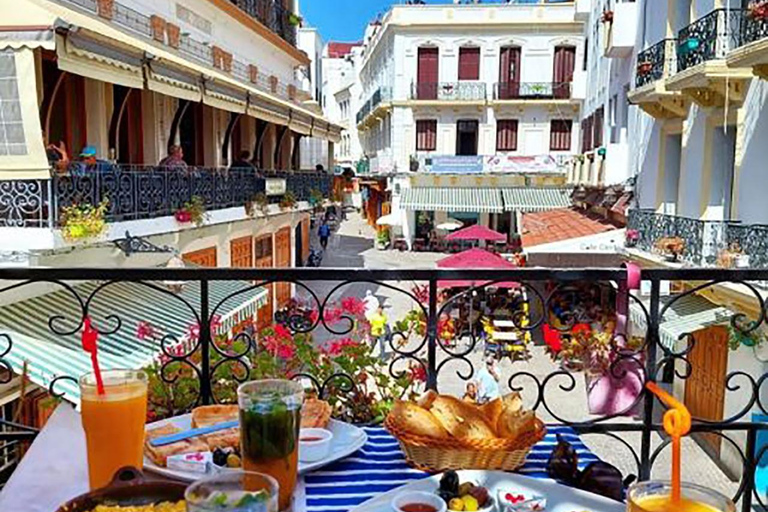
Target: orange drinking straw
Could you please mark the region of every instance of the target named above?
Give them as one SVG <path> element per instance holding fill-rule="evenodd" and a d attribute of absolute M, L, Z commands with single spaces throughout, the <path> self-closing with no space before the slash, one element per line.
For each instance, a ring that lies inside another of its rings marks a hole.
<path fill-rule="evenodd" d="M 670 408 L 663 416 L 663 426 L 667 434 L 671 437 L 672 443 L 672 503 L 679 503 L 681 499 L 681 438 L 690 432 L 691 426 L 691 416 L 685 405 L 660 388 L 653 381 L 646 384 L 647 389 L 656 395 L 666 406 Z"/>

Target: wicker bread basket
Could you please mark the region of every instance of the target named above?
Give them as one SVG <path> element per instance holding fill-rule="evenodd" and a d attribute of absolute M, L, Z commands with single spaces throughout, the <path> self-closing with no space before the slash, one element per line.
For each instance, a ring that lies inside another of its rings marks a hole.
<path fill-rule="evenodd" d="M 546 431 L 544 424 L 537 418 L 535 430 L 515 439 L 495 438 L 491 439 L 459 441 L 452 437 L 441 439 L 413 435 L 400 428 L 392 417 L 388 416 L 384 422 L 384 426 L 398 441 L 409 464 L 420 470 L 438 472 L 463 469 L 479 469 L 512 471 L 522 466 L 532 447 L 544 438 Z"/>

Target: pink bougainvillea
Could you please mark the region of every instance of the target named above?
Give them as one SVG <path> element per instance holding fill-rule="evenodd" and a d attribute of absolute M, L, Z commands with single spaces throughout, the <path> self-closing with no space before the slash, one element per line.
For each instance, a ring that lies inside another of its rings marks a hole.
<path fill-rule="evenodd" d="M 144 321 L 140 321 L 137 326 L 136 337 L 142 341 L 155 338 L 157 334 L 156 329 L 153 325 L 148 322 Z"/>

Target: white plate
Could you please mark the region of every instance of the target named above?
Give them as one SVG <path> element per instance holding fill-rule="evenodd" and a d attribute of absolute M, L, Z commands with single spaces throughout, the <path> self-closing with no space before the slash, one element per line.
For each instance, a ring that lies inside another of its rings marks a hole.
<path fill-rule="evenodd" d="M 330 452 L 328 457 L 312 463 L 299 462 L 298 473 L 303 474 L 344 458 L 350 455 L 362 447 L 367 441 L 367 436 L 363 429 L 341 421 L 331 420 L 327 428 L 334 434 Z M 159 467 L 145 455 L 144 464 L 145 469 L 169 478 L 185 481 L 195 481 L 205 475 Z M 164 425 L 171 424 L 183 430 L 191 429 L 191 413 L 153 423 L 146 426 L 147 431 Z"/>
<path fill-rule="evenodd" d="M 582 491 L 558 484 L 550 480 L 530 478 L 515 474 L 496 471 L 458 471 L 461 482 L 469 481 L 481 484 L 488 488 L 491 497 L 495 497 L 499 489 L 514 490 L 523 493 L 545 496 L 547 500 L 546 512 L 625 512 L 625 505 L 607 498 Z M 413 482 L 380 495 L 352 509 L 348 512 L 392 512 L 391 501 L 398 494 L 405 491 L 418 491 L 435 492 L 439 486 L 439 481 L 442 475 L 436 475 L 429 478 Z"/>

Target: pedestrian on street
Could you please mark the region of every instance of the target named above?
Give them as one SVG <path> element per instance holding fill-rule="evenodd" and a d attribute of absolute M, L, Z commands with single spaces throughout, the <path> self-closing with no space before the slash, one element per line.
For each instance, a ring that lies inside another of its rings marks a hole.
<path fill-rule="evenodd" d="M 379 299 L 373 294 L 371 290 L 367 290 L 365 298 L 363 300 L 365 311 L 365 318 L 370 321 L 371 318 L 375 315 L 378 310 L 380 306 Z"/>
<path fill-rule="evenodd" d="M 485 365 L 479 370 L 477 375 L 478 391 L 478 403 L 483 404 L 487 403 L 495 399 L 500 397 L 499 376 L 496 367 L 496 362 L 493 356 L 486 358 Z"/>
<path fill-rule="evenodd" d="M 320 239 L 320 243 L 324 251 L 327 249 L 328 242 L 331 232 L 330 226 L 327 221 L 323 221 L 322 225 L 318 228 L 318 235 Z"/>
<path fill-rule="evenodd" d="M 371 317 L 369 321 L 371 327 L 370 332 L 375 344 L 377 343 L 380 348 L 380 358 L 384 360 L 387 339 L 388 337 L 388 317 L 384 312 L 382 306 L 379 306 L 376 311 Z"/>

